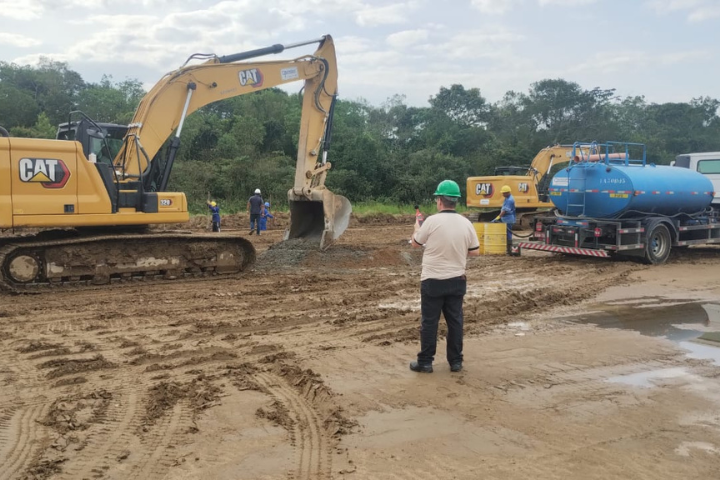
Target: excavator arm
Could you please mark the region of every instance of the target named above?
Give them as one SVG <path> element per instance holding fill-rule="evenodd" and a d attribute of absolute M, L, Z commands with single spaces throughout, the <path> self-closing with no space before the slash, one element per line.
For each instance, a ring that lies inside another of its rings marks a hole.
<path fill-rule="evenodd" d="M 193 55 L 188 60 L 202 58 L 207 60 L 198 65 L 184 66 L 164 76 L 142 100 L 128 128 L 122 147 L 113 162 L 116 170 L 123 180 L 143 181 L 148 174 L 156 180 L 154 188 L 159 191 L 165 191 L 180 142 L 180 137 L 186 117 L 203 106 L 225 99 L 297 81 L 304 81 L 302 112 L 295 181 L 289 192 L 291 224 L 285 238 L 318 238 L 322 247 L 327 247 L 342 234 L 348 224 L 351 211 L 350 203 L 343 197 L 334 195 L 325 188 L 325 178 L 331 165 L 327 160 L 334 102 L 337 95 L 337 65 L 334 44 L 331 36 L 327 35 L 319 39 L 285 46 L 277 45 L 227 56 L 205 55 Z M 312 43 L 320 44 L 313 55 L 282 61 L 247 62 L 243 61 Z M 156 155 L 171 135 L 172 137 L 163 167 L 154 164 Z"/>
<path fill-rule="evenodd" d="M 551 171 L 554 165 L 570 162 L 572 154 L 573 145 L 553 145 L 542 149 L 534 158 L 528 170 L 527 176 L 532 177 L 537 189 L 537 193 L 541 201 L 548 202 L 547 193 L 547 188 L 549 185 Z"/>

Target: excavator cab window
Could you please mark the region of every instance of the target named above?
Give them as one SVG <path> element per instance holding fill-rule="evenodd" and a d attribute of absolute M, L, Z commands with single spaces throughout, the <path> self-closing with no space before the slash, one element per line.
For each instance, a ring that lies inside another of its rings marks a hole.
<path fill-rule="evenodd" d="M 108 132 L 104 135 L 95 135 L 89 136 L 90 145 L 89 149 L 90 153 L 95 153 L 98 163 L 113 164 L 111 163 L 122 147 L 123 143 L 122 137 L 120 138 L 112 138 L 112 132 Z"/>
<path fill-rule="evenodd" d="M 98 163 L 106 163 L 110 165 L 122 146 L 124 137 L 127 130 L 127 126 L 107 123 L 101 123 L 93 124 L 83 119 L 78 122 L 64 123 L 59 126 L 55 139 L 64 140 L 77 140 L 82 146 L 84 155 L 88 158 L 92 152 L 96 155 Z"/>

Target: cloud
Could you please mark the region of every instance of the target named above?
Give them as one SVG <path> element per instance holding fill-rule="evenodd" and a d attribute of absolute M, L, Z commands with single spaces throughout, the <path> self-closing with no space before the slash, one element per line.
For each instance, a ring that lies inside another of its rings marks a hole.
<path fill-rule="evenodd" d="M 370 51 L 372 46 L 372 42 L 366 38 L 355 36 L 345 36 L 334 39 L 337 51 L 342 53 L 344 55 L 351 55 Z"/>
<path fill-rule="evenodd" d="M 158 70 L 166 71 L 176 68 L 193 52 L 228 54 L 266 46 L 274 42 L 286 32 L 298 31 L 305 28 L 305 17 L 294 16 L 282 8 L 283 1 L 268 2 L 277 7 L 268 9 L 268 5 L 250 0 L 235 0 L 219 2 L 200 10 L 152 14 L 126 15 L 94 15 L 71 22 L 91 32 L 67 49 L 67 60 L 85 62 L 141 65 Z M 324 31 L 298 40 L 318 39 Z M 57 55 L 43 54 L 57 59 Z"/>
<path fill-rule="evenodd" d="M 531 0 L 471 0 L 471 5 L 482 13 L 489 14 L 494 14 L 501 15 L 506 13 L 516 7 Z M 559 6 L 572 7 L 587 5 L 597 2 L 599 0 L 532 0 L 542 7 L 555 5 Z"/>
<path fill-rule="evenodd" d="M 58 62 L 66 62 L 70 60 L 69 56 L 65 54 L 53 54 L 39 53 L 37 54 L 31 54 L 19 57 L 13 59 L 12 62 L 18 65 L 38 65 L 43 58 L 48 58 Z"/>
<path fill-rule="evenodd" d="M 603 52 L 595 55 L 592 60 L 577 65 L 573 70 L 599 73 L 612 73 L 632 71 L 636 71 L 657 65 L 670 66 L 686 62 L 706 58 L 710 54 L 705 51 L 693 50 L 695 51 L 668 52 L 655 54 L 642 51 Z"/>
<path fill-rule="evenodd" d="M 0 0 L 0 17 L 6 17 L 17 20 L 32 20 L 40 18 L 44 11 L 43 6 L 35 2 L 31 1 L 19 6 L 16 0 Z"/>
<path fill-rule="evenodd" d="M 711 19 L 720 17 L 720 5 L 717 4 L 717 0 L 649 0 L 644 4 L 649 8 L 653 9 L 657 14 L 670 14 L 676 12 L 683 11 L 687 11 L 687 20 L 691 22 L 700 22 Z"/>
<path fill-rule="evenodd" d="M 687 19 L 692 22 L 700 22 L 711 19 L 720 17 L 720 5 L 714 5 L 712 6 L 707 6 L 699 8 L 690 13 Z"/>
<path fill-rule="evenodd" d="M 553 5 L 573 7 L 591 4 L 597 2 L 597 0 L 538 0 L 539 5 L 542 6 Z"/>
<path fill-rule="evenodd" d="M 361 26 L 372 27 L 380 25 L 400 24 L 408 22 L 408 12 L 417 8 L 417 2 L 413 1 L 399 3 L 380 7 L 367 7 L 361 10 L 355 12 L 356 23 Z"/>
<path fill-rule="evenodd" d="M 471 0 L 471 5 L 482 13 L 491 14 L 503 14 L 509 11 L 515 4 L 519 3 L 519 0 Z"/>
<path fill-rule="evenodd" d="M 456 33 L 445 40 L 424 47 L 428 53 L 441 57 L 445 56 L 449 58 L 458 59 L 487 58 L 494 57 L 498 58 L 511 55 L 509 48 L 513 44 L 524 41 L 525 37 L 521 34 L 512 31 L 500 26 L 493 26 Z"/>
<path fill-rule="evenodd" d="M 428 37 L 428 30 L 419 29 L 417 30 L 408 30 L 395 33 L 388 36 L 386 40 L 387 44 L 395 48 L 406 48 L 419 42 L 426 40 Z"/>
<path fill-rule="evenodd" d="M 22 35 L 17 34 L 5 33 L 0 33 L 0 45 L 9 45 L 19 47 L 32 47 L 41 45 L 42 43 L 40 40 Z"/>
<path fill-rule="evenodd" d="M 647 6 L 655 10 L 659 13 L 669 13 L 674 11 L 691 9 L 702 5 L 706 3 L 705 0 L 650 0 L 646 2 Z"/>

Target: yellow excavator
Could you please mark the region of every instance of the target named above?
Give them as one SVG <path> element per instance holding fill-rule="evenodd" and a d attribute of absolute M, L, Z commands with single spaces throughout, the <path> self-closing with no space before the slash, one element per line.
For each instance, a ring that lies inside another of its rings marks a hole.
<path fill-rule="evenodd" d="M 49 286 L 71 284 L 103 284 L 135 278 L 173 278 L 239 273 L 256 261 L 253 244 L 237 235 L 150 231 L 148 225 L 182 223 L 190 220 L 185 193 L 166 191 L 186 117 L 201 107 L 217 101 L 297 81 L 304 81 L 302 111 L 295 181 L 288 193 L 291 221 L 285 239 L 302 238 L 326 248 L 342 234 L 349 222 L 351 206 L 346 198 L 332 193 L 324 185 L 331 163 L 327 161 L 333 112 L 337 91 L 337 65 L 333 40 L 328 34 L 318 39 L 289 45 L 277 45 L 232 55 L 194 54 L 180 68 L 165 75 L 142 100 L 129 126 L 96 123 L 80 112 L 81 120 L 61 125 L 56 140 L 13 138 L 0 127 L 0 230 L 12 229 L 12 235 L 0 236 L 0 289 L 18 292 L 37 291 Z M 290 60 L 257 62 L 248 60 L 317 42 L 315 53 Z M 19 235 L 14 232 L 25 229 L 41 229 L 41 233 Z M 202 63 L 187 65 L 199 59 Z"/>
<path fill-rule="evenodd" d="M 535 157 L 529 167 L 520 167 L 512 166 L 495 168 L 495 176 L 473 177 L 467 177 L 467 207 L 473 209 L 483 209 L 477 214 L 477 221 L 489 221 L 497 216 L 502 206 L 504 199 L 500 191 L 503 185 L 508 185 L 515 200 L 518 224 L 523 216 L 528 216 L 540 210 L 554 208 L 549 199 L 549 183 L 558 167 L 572 160 L 573 145 L 561 145 L 557 144 L 542 149 Z"/>

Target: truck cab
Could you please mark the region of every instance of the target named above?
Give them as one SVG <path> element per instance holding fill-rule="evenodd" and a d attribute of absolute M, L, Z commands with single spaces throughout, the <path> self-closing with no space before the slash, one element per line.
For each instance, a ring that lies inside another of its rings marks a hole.
<path fill-rule="evenodd" d="M 673 166 L 691 169 L 703 174 L 711 180 L 714 188 L 714 197 L 712 205 L 715 209 L 720 209 L 720 152 L 706 152 L 702 153 L 691 153 L 678 155 L 672 164 Z"/>

